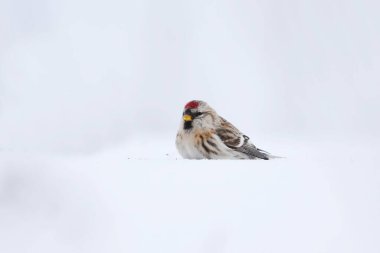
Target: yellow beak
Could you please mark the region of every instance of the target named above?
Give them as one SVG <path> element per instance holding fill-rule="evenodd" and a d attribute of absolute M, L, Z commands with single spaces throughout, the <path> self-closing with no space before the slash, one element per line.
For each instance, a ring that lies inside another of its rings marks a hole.
<path fill-rule="evenodd" d="M 192 121 L 192 116 L 187 114 L 186 114 L 184 115 L 183 116 L 183 120 L 186 121 Z"/>

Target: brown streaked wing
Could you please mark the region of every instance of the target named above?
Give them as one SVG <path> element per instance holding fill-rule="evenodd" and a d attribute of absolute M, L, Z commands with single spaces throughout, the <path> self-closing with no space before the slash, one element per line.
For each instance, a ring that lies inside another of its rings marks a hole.
<path fill-rule="evenodd" d="M 256 148 L 256 146 L 249 141 L 249 137 L 243 134 L 235 127 L 233 125 L 223 118 L 221 118 L 222 120 L 220 129 L 216 129 L 216 133 L 226 146 L 237 151 L 245 154 L 251 159 L 255 159 L 259 158 L 261 159 L 268 160 L 269 158 L 268 154 L 265 153 Z"/>
<path fill-rule="evenodd" d="M 244 135 L 234 126 L 229 122 L 223 118 L 221 117 L 220 117 L 222 121 L 221 122 L 221 127 L 217 129 L 216 128 L 216 133 L 226 146 L 235 149 L 241 146 L 240 144 L 243 138 L 245 139 L 243 143 L 247 142 L 249 138 Z"/>

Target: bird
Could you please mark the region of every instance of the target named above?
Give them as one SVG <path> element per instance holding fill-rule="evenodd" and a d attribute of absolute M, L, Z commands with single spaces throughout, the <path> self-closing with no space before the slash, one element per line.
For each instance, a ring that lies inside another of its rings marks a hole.
<path fill-rule="evenodd" d="M 192 100 L 184 106 L 182 117 L 176 139 L 176 147 L 180 155 L 185 159 L 246 159 L 258 159 L 267 160 L 278 157 L 258 148 L 251 142 L 249 137 L 241 132 L 233 125 L 225 119 L 217 114 L 215 110 L 205 102 L 200 100 Z"/>

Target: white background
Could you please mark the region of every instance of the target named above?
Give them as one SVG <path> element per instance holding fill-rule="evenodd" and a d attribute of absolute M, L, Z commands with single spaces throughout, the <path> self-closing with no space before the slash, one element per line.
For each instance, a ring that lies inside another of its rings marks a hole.
<path fill-rule="evenodd" d="M 1 0 L 0 5 L 0 252 L 304 252 L 379 252 L 380 181 L 378 156 L 380 140 L 380 22 L 378 1 L 271 1 L 171 1 L 95 1 Z M 258 147 L 287 158 L 273 161 L 185 161 L 179 159 L 173 144 L 183 105 L 191 99 L 203 99 L 251 138 Z"/>

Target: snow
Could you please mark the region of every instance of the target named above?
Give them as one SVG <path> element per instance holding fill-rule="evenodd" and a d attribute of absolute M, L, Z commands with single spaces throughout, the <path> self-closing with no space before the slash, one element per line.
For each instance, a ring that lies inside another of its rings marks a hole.
<path fill-rule="evenodd" d="M 380 42 L 380 1 L 354 1 L 320 0 L 316 1 L 238 0 L 233 1 L 129 0 L 90 1 L 86 0 L 51 1 L 2 0 L 0 8 L 0 253 L 39 252 L 107 252 L 224 253 L 247 252 L 264 253 L 273 252 L 380 253 L 380 182 L 378 153 L 380 149 Z M 188 161 L 180 158 L 174 144 L 183 106 L 192 99 L 204 99 L 219 113 L 252 139 L 258 147 L 285 158 L 268 161 Z"/>
<path fill-rule="evenodd" d="M 178 158 L 173 144 L 163 139 L 145 144 L 124 145 L 95 155 L 81 156 L 64 156 L 6 152 L 0 156 L 0 235 L 2 252 L 258 252 L 379 252 L 378 236 L 380 231 L 379 203 L 380 190 L 378 150 L 359 146 L 353 147 L 327 143 L 322 149 L 320 143 L 306 146 L 302 143 L 293 142 L 286 158 L 267 161 L 191 161 Z M 286 150 L 284 144 L 267 143 L 276 151 Z M 157 152 L 152 159 L 150 154 L 153 150 Z"/>

